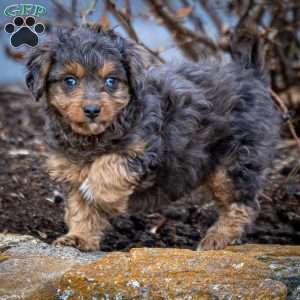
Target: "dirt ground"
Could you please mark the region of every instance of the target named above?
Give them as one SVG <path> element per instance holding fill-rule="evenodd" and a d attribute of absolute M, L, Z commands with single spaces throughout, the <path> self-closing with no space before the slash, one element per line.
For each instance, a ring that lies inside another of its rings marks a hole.
<path fill-rule="evenodd" d="M 64 199 L 65 188 L 56 184 L 50 180 L 43 167 L 46 155 L 46 148 L 43 141 L 43 114 L 40 109 L 21 88 L 0 86 L 0 232 L 10 232 L 35 235 L 48 243 L 67 231 L 63 221 Z M 207 229 L 217 219 L 217 213 L 213 205 L 209 203 L 199 206 L 197 197 L 191 197 L 186 201 L 179 201 L 168 207 L 151 214 L 138 214 L 115 217 L 111 220 L 112 228 L 107 231 L 101 249 L 105 251 L 118 250 L 126 250 L 132 247 L 164 247 L 195 248 L 198 242 L 204 235 Z M 300 180 L 299 153 L 292 141 L 284 140 L 279 146 L 278 154 L 271 171 L 260 199 L 262 209 L 256 224 L 245 237 L 243 241 L 261 243 L 300 244 Z"/>

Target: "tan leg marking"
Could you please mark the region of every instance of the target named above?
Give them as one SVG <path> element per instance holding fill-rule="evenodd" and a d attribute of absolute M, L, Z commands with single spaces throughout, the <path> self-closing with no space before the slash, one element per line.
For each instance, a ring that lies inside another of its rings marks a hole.
<path fill-rule="evenodd" d="M 52 154 L 47 161 L 47 166 L 50 176 L 60 182 L 69 182 L 72 186 L 72 190 L 68 198 L 65 214 L 65 222 L 68 226 L 69 232 L 65 235 L 57 239 L 54 243 L 56 245 L 72 246 L 81 250 L 82 251 L 94 251 L 99 249 L 104 228 L 109 224 L 105 216 L 100 214 L 95 207 L 94 207 L 84 199 L 81 196 L 78 189 L 81 183 L 87 176 L 89 169 L 88 165 L 81 167 L 70 162 L 68 159 L 61 155 L 57 154 Z"/>
<path fill-rule="evenodd" d="M 66 210 L 65 221 L 69 228 L 68 234 L 57 239 L 54 244 L 72 246 L 84 251 L 98 250 L 103 233 L 104 228 L 108 225 L 107 214 L 111 214 L 120 213 L 126 210 L 129 196 L 133 193 L 135 185 L 137 181 L 137 175 L 129 171 L 127 160 L 124 156 L 113 154 L 110 155 L 104 155 L 95 160 L 91 165 L 79 166 L 72 163 L 67 159 L 60 155 L 52 155 L 48 160 L 47 164 L 50 175 L 58 181 L 71 183 L 72 187 L 72 191 L 68 199 L 68 206 Z M 143 146 L 139 144 L 135 147 L 139 149 Z"/>
<path fill-rule="evenodd" d="M 199 245 L 198 250 L 205 250 L 222 249 L 236 240 L 240 239 L 246 225 L 251 223 L 254 218 L 255 213 L 252 208 L 241 204 L 233 203 L 228 208 L 226 211 L 221 212 L 220 216 L 216 224 L 213 225 L 207 232 L 205 237 L 201 241 Z"/>
<path fill-rule="evenodd" d="M 124 212 L 126 210 L 128 198 L 133 192 L 137 181 L 137 175 L 129 171 L 127 162 L 127 158 L 117 154 L 111 154 L 107 155 L 104 155 L 95 160 L 91 166 L 87 179 L 81 184 L 80 189 L 82 196 L 88 201 L 99 207 L 108 214 L 112 214 Z"/>
<path fill-rule="evenodd" d="M 82 167 L 79 166 L 70 162 L 68 159 L 61 155 L 57 154 L 53 154 L 48 157 L 48 158 L 46 163 L 48 172 L 51 178 L 56 180 L 59 182 L 68 182 L 74 185 L 74 184 L 77 185 L 81 183 L 87 176 L 89 169 L 89 165 L 86 165 Z"/>
<path fill-rule="evenodd" d="M 251 223 L 256 215 L 252 208 L 242 204 L 236 203 L 237 196 L 232 183 L 229 177 L 224 169 L 219 169 L 214 175 L 210 177 L 207 184 L 213 195 L 214 199 L 220 207 L 221 211 L 218 221 L 207 231 L 206 235 L 199 244 L 198 250 L 222 249 L 236 240 L 240 239 L 246 225 Z"/>
<path fill-rule="evenodd" d="M 79 249 L 82 251 L 94 251 L 99 250 L 100 246 L 100 242 L 103 235 L 103 231 L 109 224 L 105 216 L 100 214 L 95 207 L 92 206 L 83 199 L 78 191 L 79 190 L 73 190 L 70 194 L 68 200 L 68 205 L 66 209 L 65 221 L 69 228 L 69 232 L 65 235 L 61 237 L 54 241 L 54 245 L 58 245 L 71 246 Z"/>

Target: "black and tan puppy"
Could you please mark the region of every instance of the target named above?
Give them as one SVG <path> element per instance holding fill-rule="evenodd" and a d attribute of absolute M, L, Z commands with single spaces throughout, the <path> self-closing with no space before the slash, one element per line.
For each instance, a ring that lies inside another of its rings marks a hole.
<path fill-rule="evenodd" d="M 48 162 L 49 172 L 56 179 L 70 183 L 71 191 L 68 200 L 65 220 L 70 232 L 56 240 L 55 244 L 70 245 L 86 251 L 99 249 L 104 228 L 108 225 L 108 216 L 136 208 L 148 208 L 175 200 L 202 185 L 210 190 L 220 208 L 220 219 L 210 229 L 198 247 L 204 249 L 220 249 L 240 238 L 245 226 L 252 223 L 258 209 L 256 198 L 261 186 L 265 170 L 272 158 L 277 137 L 279 120 L 268 92 L 268 81 L 264 70 L 259 41 L 255 34 L 237 33 L 233 46 L 233 60 L 229 63 L 214 61 L 155 66 L 147 69 L 152 63 L 151 58 L 141 47 L 111 31 L 104 32 L 101 28 L 85 26 L 61 31 L 56 41 L 36 49 L 28 61 L 27 83 L 36 99 L 45 98 L 48 120 L 48 140 L 52 152 Z"/>

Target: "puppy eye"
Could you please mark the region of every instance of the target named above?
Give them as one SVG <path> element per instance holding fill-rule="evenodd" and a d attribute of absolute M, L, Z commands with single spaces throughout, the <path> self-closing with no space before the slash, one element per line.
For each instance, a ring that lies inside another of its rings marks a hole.
<path fill-rule="evenodd" d="M 71 88 L 75 87 L 77 84 L 78 83 L 76 78 L 69 76 L 65 78 L 64 77 L 64 81 L 67 86 Z"/>
<path fill-rule="evenodd" d="M 105 86 L 110 90 L 112 90 L 116 88 L 117 86 L 118 80 L 116 78 L 112 77 L 108 77 L 105 82 Z"/>

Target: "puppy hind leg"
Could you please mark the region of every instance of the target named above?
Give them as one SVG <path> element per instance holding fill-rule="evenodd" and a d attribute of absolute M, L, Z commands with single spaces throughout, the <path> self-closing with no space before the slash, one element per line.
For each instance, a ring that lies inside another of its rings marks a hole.
<path fill-rule="evenodd" d="M 206 235 L 199 244 L 198 249 L 199 250 L 222 249 L 235 241 L 240 239 L 244 231 L 245 227 L 253 222 L 256 216 L 257 206 L 255 200 L 255 196 L 254 194 L 252 203 L 243 201 L 243 194 L 236 187 L 235 182 L 224 168 L 220 168 L 208 179 L 207 186 L 212 193 L 215 200 L 220 208 L 220 215 L 218 221 L 207 231 Z"/>
<path fill-rule="evenodd" d="M 68 207 L 66 208 L 65 221 L 69 228 L 69 232 L 65 235 L 61 237 L 54 241 L 55 245 L 71 246 L 77 248 L 82 251 L 92 251 L 99 250 L 101 238 L 102 238 L 104 229 L 109 225 L 109 223 L 105 216 L 100 214 L 98 210 L 82 198 L 79 191 L 76 190 L 71 192 L 68 201 Z"/>

